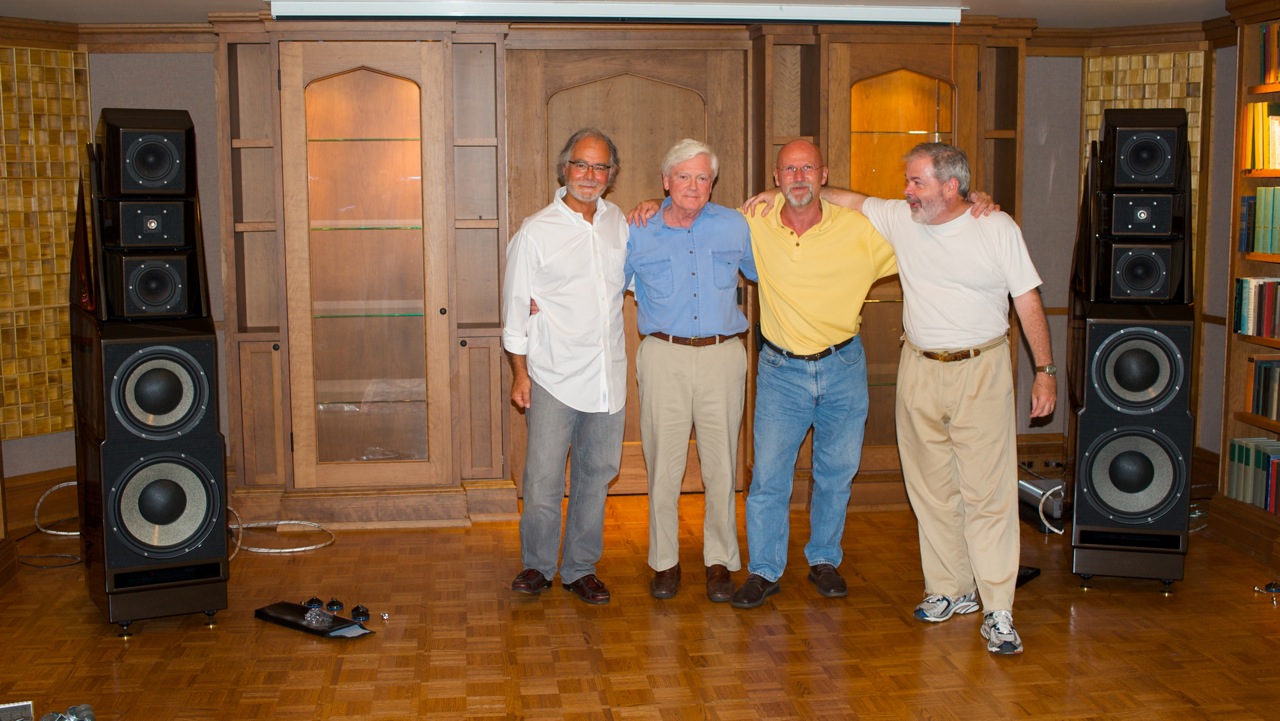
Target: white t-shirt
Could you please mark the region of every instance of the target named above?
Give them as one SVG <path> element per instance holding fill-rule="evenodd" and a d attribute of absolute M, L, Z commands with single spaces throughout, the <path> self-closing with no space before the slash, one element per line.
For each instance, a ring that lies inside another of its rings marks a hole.
<path fill-rule="evenodd" d="M 1009 297 L 1023 295 L 1043 283 L 1032 263 L 1019 227 L 1004 211 L 976 218 L 967 211 L 947 223 L 932 226 L 913 221 L 907 201 L 867 198 L 862 210 L 877 230 L 895 247 L 904 295 L 903 323 L 908 341 L 923 349 L 953 350 L 971 348 L 1008 332 Z"/>

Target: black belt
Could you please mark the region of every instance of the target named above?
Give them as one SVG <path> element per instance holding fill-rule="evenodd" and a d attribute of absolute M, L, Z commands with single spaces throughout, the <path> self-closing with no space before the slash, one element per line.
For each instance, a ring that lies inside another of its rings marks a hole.
<path fill-rule="evenodd" d="M 703 347 L 720 343 L 739 338 L 741 334 L 729 335 L 717 335 L 701 337 L 695 337 L 689 338 L 676 336 L 672 336 L 663 332 L 652 332 L 647 335 L 677 345 L 696 347 Z"/>
<path fill-rule="evenodd" d="M 797 354 L 783 349 L 762 336 L 761 337 L 763 344 L 771 348 L 776 352 L 783 356 L 791 359 L 809 361 L 815 361 L 820 360 L 845 347 L 851 343 L 857 336 L 856 335 L 837 344 L 828 347 L 816 353 L 805 355 Z"/>

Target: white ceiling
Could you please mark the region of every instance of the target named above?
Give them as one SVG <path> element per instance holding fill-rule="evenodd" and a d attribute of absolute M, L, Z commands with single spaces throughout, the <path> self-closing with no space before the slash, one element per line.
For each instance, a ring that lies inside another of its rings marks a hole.
<path fill-rule="evenodd" d="M 1096 28 L 1195 22 L 1226 16 L 1225 0 L 908 0 L 866 0 L 866 4 L 897 5 L 921 5 L 968 8 L 968 13 L 1013 18 L 1035 18 L 1041 28 Z M 83 24 L 116 23 L 177 23 L 204 22 L 210 12 L 241 11 L 255 12 L 270 9 L 266 0 L 5 0 L 0 6 L 0 16 Z M 746 0 L 770 5 L 787 4 L 785 0 Z M 847 4 L 842 0 L 817 0 L 834 4 Z"/>

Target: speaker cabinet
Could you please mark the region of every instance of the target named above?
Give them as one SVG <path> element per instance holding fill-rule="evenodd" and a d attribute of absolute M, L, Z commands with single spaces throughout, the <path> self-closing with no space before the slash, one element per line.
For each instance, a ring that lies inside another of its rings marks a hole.
<path fill-rule="evenodd" d="M 226 607 L 227 555 L 224 441 L 218 429 L 216 382 L 216 338 L 211 321 L 203 319 L 144 323 L 103 322 L 74 305 L 71 311 L 72 349 L 82 555 L 90 595 L 111 621 L 126 626 L 137 619 L 198 612 L 212 613 Z"/>
<path fill-rule="evenodd" d="M 108 200 L 100 203 L 99 210 L 102 223 L 102 246 L 109 248 L 129 250 L 136 249 L 195 249 L 196 242 L 194 200 L 153 200 L 131 201 Z"/>
<path fill-rule="evenodd" d="M 195 140 L 191 120 L 185 111 L 105 109 L 99 121 L 96 142 L 87 146 L 88 188 L 82 186 L 73 251 L 72 302 L 103 321 L 206 318 L 210 311 L 195 172 Z"/>
<path fill-rule="evenodd" d="M 1186 138 L 1187 121 L 1184 109 L 1112 109 L 1105 111 L 1100 141 L 1091 146 L 1071 285 L 1087 302 L 1184 305 L 1192 302 L 1191 268 L 1189 147 Z"/>
<path fill-rule="evenodd" d="M 194 158 L 194 126 L 188 113 L 184 110 L 107 108 L 101 111 L 96 134 L 98 143 L 103 152 L 103 160 L 101 181 L 104 197 L 113 198 L 152 196 L 195 195 L 196 173 Z"/>
<path fill-rule="evenodd" d="M 1194 424 L 1189 409 L 1193 317 L 1189 306 L 1112 306 L 1093 306 L 1083 324 L 1083 356 L 1073 360 L 1083 369 L 1082 386 L 1076 394 L 1083 402 L 1076 414 L 1073 522 L 1073 571 L 1083 576 L 1102 575 L 1157 578 L 1169 583 L 1182 578 L 1188 536 L 1189 476 Z"/>
<path fill-rule="evenodd" d="M 1104 111 L 1101 134 L 1103 172 L 1100 177 L 1100 190 L 1136 189 L 1181 192 L 1186 186 L 1190 176 L 1186 111 L 1178 108 L 1160 109 L 1108 109 Z"/>

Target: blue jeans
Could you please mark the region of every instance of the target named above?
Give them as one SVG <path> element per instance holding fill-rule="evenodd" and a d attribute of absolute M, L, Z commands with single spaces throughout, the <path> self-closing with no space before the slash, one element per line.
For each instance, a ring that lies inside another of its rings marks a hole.
<path fill-rule="evenodd" d="M 619 472 L 625 420 L 625 409 L 613 414 L 581 412 L 565 405 L 536 383 L 532 383 L 530 405 L 526 411 L 527 447 L 522 486 L 523 508 L 520 520 L 521 555 L 524 568 L 536 569 L 549 579 L 555 578 L 558 563 L 562 582 L 568 584 L 595 572 L 595 565 L 603 554 L 604 507 L 609 485 Z M 570 460 L 569 500 L 564 524 L 563 557 L 561 561 L 561 511 L 565 490 L 565 456 Z"/>
<path fill-rule="evenodd" d="M 748 571 L 774 582 L 780 578 L 785 570 L 788 547 L 790 502 L 798 450 L 809 428 L 813 427 L 813 491 L 810 507 L 810 539 L 804 550 L 809 565 L 828 563 L 839 567 L 843 556 L 841 545 L 852 479 L 859 465 L 869 405 L 866 360 L 860 336 L 848 345 L 818 361 L 790 359 L 765 346 L 759 353 L 754 423 L 754 471 L 745 506 L 749 556 Z"/>

